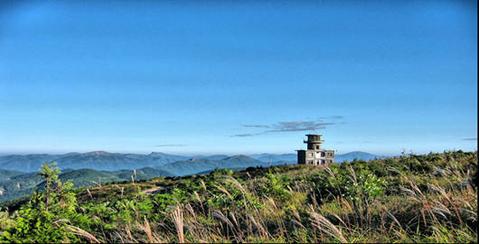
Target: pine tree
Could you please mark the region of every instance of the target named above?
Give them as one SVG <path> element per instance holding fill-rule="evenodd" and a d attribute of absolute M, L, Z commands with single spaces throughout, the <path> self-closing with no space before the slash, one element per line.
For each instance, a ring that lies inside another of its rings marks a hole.
<path fill-rule="evenodd" d="M 77 236 L 66 229 L 73 218 L 77 216 L 76 210 L 77 202 L 76 197 L 73 191 L 73 184 L 70 182 L 63 183 L 59 178 L 60 171 L 54 162 L 43 164 L 39 174 L 44 178 L 44 182 L 40 186 L 33 194 L 29 202 L 18 211 L 14 226 L 4 231 L 0 237 L 0 242 L 69 242 L 78 240 Z"/>

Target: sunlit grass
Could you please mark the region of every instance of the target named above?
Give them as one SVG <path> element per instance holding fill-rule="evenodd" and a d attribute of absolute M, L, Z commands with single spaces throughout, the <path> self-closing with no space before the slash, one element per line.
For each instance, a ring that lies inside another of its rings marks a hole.
<path fill-rule="evenodd" d="M 475 153 L 447 152 L 442 154 L 414 155 L 368 162 L 357 161 L 340 165 L 333 165 L 327 169 L 311 166 L 289 166 L 266 169 L 250 169 L 236 173 L 226 170 L 218 170 L 208 175 L 180 178 L 160 178 L 149 181 L 111 184 L 83 189 L 75 194 L 79 201 L 74 215 L 58 216 L 46 224 L 56 225 L 59 218 L 65 220 L 68 226 L 65 231 L 75 235 L 60 235 L 61 240 L 99 242 L 474 242 L 477 238 L 477 189 L 472 179 L 477 172 L 477 157 Z M 2 234 L 1 241 L 19 240 L 13 238 L 15 234 L 29 236 L 30 240 L 35 240 L 35 228 L 22 226 L 20 219 L 25 217 L 17 212 L 0 212 Z"/>

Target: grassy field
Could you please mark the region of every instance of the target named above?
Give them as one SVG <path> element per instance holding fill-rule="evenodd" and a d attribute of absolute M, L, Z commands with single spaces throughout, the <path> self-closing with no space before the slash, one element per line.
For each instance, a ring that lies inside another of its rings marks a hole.
<path fill-rule="evenodd" d="M 406 155 L 399 157 L 366 162 L 356 161 L 340 164 L 334 164 L 327 168 L 303 165 L 273 167 L 269 168 L 249 168 L 243 171 L 217 170 L 208 174 L 177 178 L 170 177 L 124 183 L 112 183 L 100 186 L 76 189 L 69 183 L 60 181 L 54 168 L 46 167 L 41 172 L 45 180 L 45 191 L 34 193 L 28 201 L 8 203 L 0 214 L 0 242 L 56 242 L 61 241 L 118 242 L 477 242 L 477 153 L 457 151 L 424 155 Z"/>

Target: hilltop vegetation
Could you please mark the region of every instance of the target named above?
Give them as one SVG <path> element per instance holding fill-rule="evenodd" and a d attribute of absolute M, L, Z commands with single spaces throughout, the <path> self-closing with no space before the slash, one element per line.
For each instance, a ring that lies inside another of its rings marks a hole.
<path fill-rule="evenodd" d="M 204 158 L 197 158 L 172 162 L 163 165 L 158 167 L 148 167 L 131 170 L 121 170 L 109 171 L 90 169 L 66 169 L 60 175 L 60 179 L 64 181 L 71 180 L 76 187 L 95 185 L 111 182 L 115 182 L 137 180 L 145 180 L 161 176 L 182 176 L 203 173 L 207 173 L 215 169 L 228 168 L 238 170 L 244 169 L 248 167 L 264 166 L 279 165 L 286 164 L 286 162 L 262 162 L 246 156 L 238 155 L 219 159 L 215 156 Z M 0 202 L 16 199 L 30 194 L 41 184 L 42 179 L 36 172 L 24 173 L 16 171 L 4 170 L 0 170 Z M 107 160 L 106 157 L 101 160 Z"/>
<path fill-rule="evenodd" d="M 145 181 L 114 183 L 75 190 L 69 182 L 61 182 L 56 169 L 45 166 L 40 173 L 45 181 L 42 192 L 34 192 L 29 201 L 12 203 L 0 215 L 0 242 L 57 242 L 61 241 L 124 242 L 292 242 L 475 242 L 477 238 L 477 154 L 458 151 L 424 155 L 410 155 L 394 158 L 334 164 L 327 168 L 303 165 L 277 166 L 269 168 L 250 168 L 237 172 L 229 170 L 216 170 L 208 174 L 183 177 L 163 177 Z"/>
<path fill-rule="evenodd" d="M 172 174 L 163 170 L 151 168 L 142 168 L 137 170 L 100 171 L 91 169 L 65 170 L 59 175 L 59 179 L 63 181 L 71 180 L 75 187 L 81 187 L 95 185 L 99 185 L 111 182 L 119 182 L 135 180 L 145 180 L 160 176 L 172 176 Z M 25 173 L 14 171 L 0 170 L 0 202 L 10 201 L 30 195 L 35 189 L 43 189 L 44 180 L 37 172 L 33 173 Z"/>
<path fill-rule="evenodd" d="M 32 193 L 42 181 L 37 172 L 43 161 L 56 161 L 57 165 L 63 172 L 60 176 L 61 180 L 72 180 L 76 187 L 95 185 L 109 182 L 130 181 L 133 177 L 139 181 L 161 176 L 182 176 L 208 173 L 216 169 L 227 168 L 235 170 L 240 170 L 250 167 L 267 167 L 275 165 L 281 165 L 292 164 L 296 162 L 296 154 L 271 154 L 237 155 L 233 156 L 223 155 L 195 156 L 188 157 L 162 153 L 138 154 L 131 154 L 111 153 L 100 151 L 85 153 L 71 153 L 56 155 L 43 154 L 13 155 L 0 156 L 0 202 L 8 201 L 24 197 Z M 336 156 L 336 162 L 350 161 L 356 158 L 366 160 L 377 158 L 378 156 L 362 152 L 352 152 Z"/>

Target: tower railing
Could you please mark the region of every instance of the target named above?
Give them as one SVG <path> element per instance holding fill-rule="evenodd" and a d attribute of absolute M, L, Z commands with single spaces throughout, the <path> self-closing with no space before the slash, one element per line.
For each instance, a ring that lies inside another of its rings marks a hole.
<path fill-rule="evenodd" d="M 303 140 L 304 143 L 317 143 L 315 144 L 319 143 L 323 143 L 325 141 L 323 140 Z"/>

